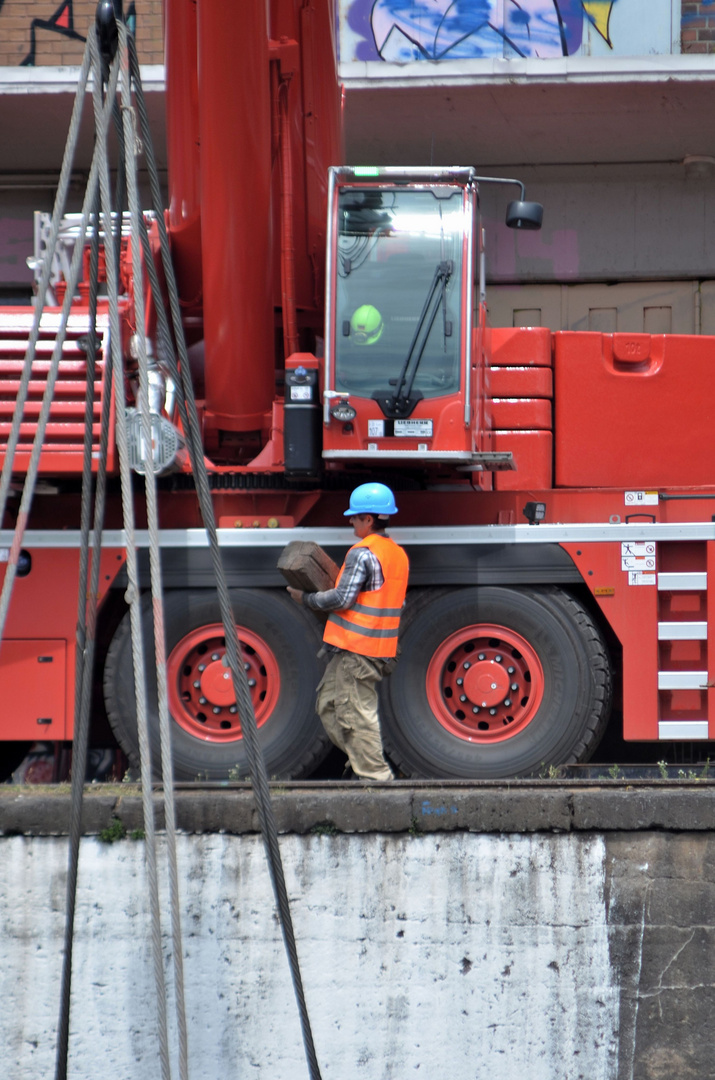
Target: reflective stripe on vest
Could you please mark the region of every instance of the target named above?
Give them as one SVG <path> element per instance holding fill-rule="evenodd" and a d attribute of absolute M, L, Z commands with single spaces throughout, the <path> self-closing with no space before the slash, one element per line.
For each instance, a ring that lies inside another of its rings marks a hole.
<path fill-rule="evenodd" d="M 360 592 L 351 608 L 330 613 L 324 633 L 324 641 L 345 650 L 373 657 L 391 657 L 396 655 L 400 616 L 406 592 L 409 567 L 406 552 L 393 541 L 381 534 L 372 534 L 357 543 L 354 547 L 368 546 L 380 562 L 384 580 L 383 586 L 377 590 Z M 336 584 L 340 581 L 345 565 L 342 566 Z"/>

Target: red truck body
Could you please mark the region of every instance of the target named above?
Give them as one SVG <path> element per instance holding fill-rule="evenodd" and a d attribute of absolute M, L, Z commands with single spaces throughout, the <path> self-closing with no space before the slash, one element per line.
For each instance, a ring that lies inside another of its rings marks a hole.
<path fill-rule="evenodd" d="M 392 485 L 400 508 L 391 534 L 409 549 L 411 574 L 401 662 L 381 692 L 386 748 L 406 776 L 482 777 L 524 775 L 550 765 L 589 759 L 609 723 L 621 724 L 624 739 L 671 745 L 715 740 L 708 586 L 715 556 L 715 445 L 711 433 L 715 338 L 636 334 L 552 333 L 546 328 L 491 328 L 485 318 L 480 180 L 472 169 L 344 167 L 331 0 L 274 0 L 241 8 L 240 31 L 228 32 L 225 6 L 202 0 L 170 0 L 165 4 L 169 205 L 166 215 L 222 550 L 270 774 L 309 775 L 328 749 L 312 705 L 320 670 L 318 625 L 286 599 L 275 559 L 288 540 L 314 539 L 340 560 L 351 539 L 341 519 L 351 487 L 369 478 Z M 40 475 L 0 655 L 4 741 L 73 739 L 79 504 L 86 366 L 80 343 L 88 321 L 85 282 L 73 311 L 40 467 Z M 168 631 L 167 663 L 177 776 L 220 778 L 245 772 L 240 720 L 223 672 L 224 647 L 190 467 L 179 453 L 160 482 L 161 543 Z M 100 663 L 109 720 L 131 761 L 136 759 L 120 495 L 110 486 L 100 579 Z M 0 460 L 3 456 L 33 311 L 5 308 L 0 315 Z M 59 312 L 46 311 L 13 471 L 19 491 L 26 469 Z M 123 342 L 131 375 L 129 339 L 135 332 L 130 257 L 123 249 Z M 114 392 L 113 408 L 135 406 L 131 378 Z M 100 372 L 108 338 L 106 303 L 99 303 Z M 161 405 L 163 421 L 182 434 L 169 393 Z M 157 297 L 148 296 L 146 335 L 155 335 Z M 111 428 L 108 470 L 116 478 L 119 462 Z M 146 533 L 139 533 L 140 567 L 147 583 Z M 11 499 L 4 528 L 12 529 L 18 506 Z"/>

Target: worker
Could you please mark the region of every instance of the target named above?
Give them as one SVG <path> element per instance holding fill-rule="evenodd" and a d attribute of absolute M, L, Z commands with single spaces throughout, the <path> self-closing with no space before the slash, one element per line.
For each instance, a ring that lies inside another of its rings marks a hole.
<path fill-rule="evenodd" d="M 371 304 L 363 304 L 355 310 L 350 321 L 351 339 L 355 345 L 373 345 L 381 338 L 384 328 L 384 322 L 380 311 Z"/>
<path fill-rule="evenodd" d="M 317 710 L 328 736 L 348 757 L 347 775 L 374 780 L 393 780 L 393 775 L 384 755 L 379 725 L 377 688 L 384 675 L 391 671 L 396 661 L 400 618 L 407 587 L 409 564 L 405 551 L 385 534 L 385 526 L 391 515 L 398 511 L 390 488 L 379 482 L 359 485 L 351 494 L 349 509 L 345 512 L 359 541 L 350 548 L 332 589 L 310 594 L 288 586 L 292 599 L 311 609 L 330 612 L 324 634 L 324 648 L 331 657 L 318 688 Z"/>

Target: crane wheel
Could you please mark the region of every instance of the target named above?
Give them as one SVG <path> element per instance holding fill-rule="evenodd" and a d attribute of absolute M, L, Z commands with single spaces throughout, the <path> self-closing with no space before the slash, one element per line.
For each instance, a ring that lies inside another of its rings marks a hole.
<path fill-rule="evenodd" d="M 280 592 L 238 589 L 231 592 L 236 624 L 268 775 L 277 778 L 297 778 L 308 774 L 326 757 L 330 744 L 315 713 L 315 690 L 324 669 L 316 655 L 321 644 L 316 622 Z M 180 780 L 238 779 L 247 775 L 247 762 L 232 680 L 222 661 L 226 647 L 216 593 L 208 590 L 178 590 L 165 593 L 164 610 L 167 657 L 167 683 L 175 779 Z M 135 768 L 139 763 L 139 754 L 129 612 L 114 635 L 105 665 L 104 692 L 109 719 L 117 740 Z M 143 625 L 147 678 L 149 737 L 154 773 L 160 775 L 160 745 L 151 597 L 143 598 Z"/>
<path fill-rule="evenodd" d="M 394 673 L 382 686 L 383 737 L 391 758 L 407 776 L 443 778 L 499 778 L 533 774 L 549 764 L 564 764 L 587 760 L 595 749 L 607 725 L 612 699 L 612 675 L 608 653 L 599 629 L 581 602 L 558 588 L 517 589 L 497 586 L 469 588 L 443 593 L 408 608 L 401 638 L 401 659 Z"/>

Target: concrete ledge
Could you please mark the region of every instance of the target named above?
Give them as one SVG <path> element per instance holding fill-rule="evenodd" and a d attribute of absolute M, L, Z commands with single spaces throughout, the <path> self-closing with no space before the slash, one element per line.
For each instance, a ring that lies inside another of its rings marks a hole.
<path fill-rule="evenodd" d="M 80 65 L 64 66 L 47 65 L 39 67 L 28 67 L 14 66 L 0 67 L 0 94 L 40 94 L 75 93 L 78 84 Z M 165 72 L 164 65 L 140 65 L 140 71 L 143 88 L 148 92 L 156 91 L 165 92 Z"/>
<path fill-rule="evenodd" d="M 271 784 L 275 817 L 280 833 L 409 833 L 416 835 L 438 832 L 517 833 L 594 831 L 702 831 L 712 829 L 715 822 L 715 782 L 575 782 L 531 781 L 466 783 L 398 781 L 393 784 L 323 783 Z M 253 795 L 249 784 L 180 786 L 175 793 L 177 828 L 184 833 L 255 833 L 259 830 Z M 69 827 L 70 794 L 66 784 L 56 788 L 7 786 L 0 788 L 0 835 L 66 835 Z M 81 827 L 86 835 L 99 834 L 118 818 L 128 832 L 144 827 L 140 785 L 92 785 L 86 789 Z M 164 827 L 162 794 L 156 790 L 153 795 L 157 829 Z"/>
<path fill-rule="evenodd" d="M 510 58 L 492 57 L 446 61 L 417 60 L 401 64 L 382 61 L 346 61 L 339 64 L 340 76 L 348 92 L 370 88 L 448 87 L 505 84 L 584 83 L 588 84 L 605 83 L 713 81 L 712 57 L 702 54 L 660 54 L 629 57 L 594 57 L 578 56 L 543 58 Z"/>

